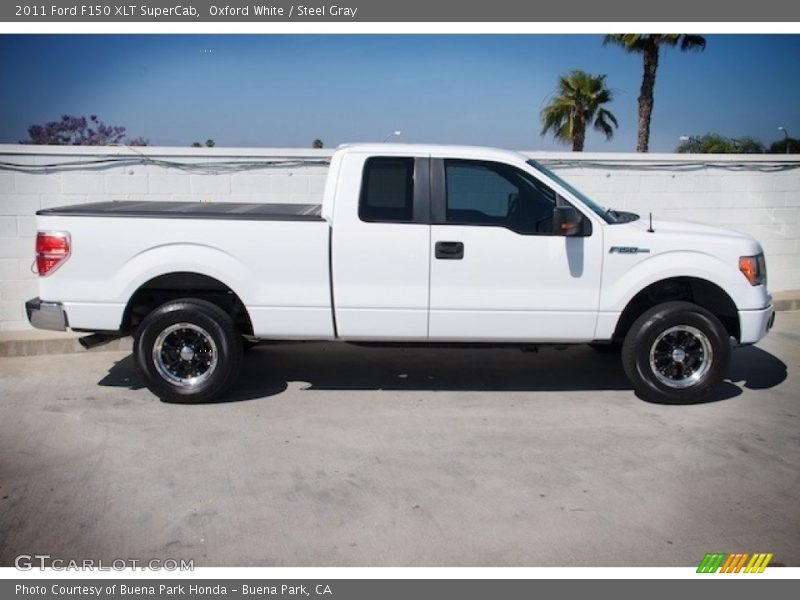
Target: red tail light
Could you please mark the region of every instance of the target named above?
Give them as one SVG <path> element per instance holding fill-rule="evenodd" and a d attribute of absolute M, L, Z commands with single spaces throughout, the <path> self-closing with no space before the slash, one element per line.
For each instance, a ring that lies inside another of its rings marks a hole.
<path fill-rule="evenodd" d="M 38 232 L 36 240 L 36 263 L 38 274 L 44 276 L 52 272 L 70 256 L 70 235 L 66 232 Z"/>

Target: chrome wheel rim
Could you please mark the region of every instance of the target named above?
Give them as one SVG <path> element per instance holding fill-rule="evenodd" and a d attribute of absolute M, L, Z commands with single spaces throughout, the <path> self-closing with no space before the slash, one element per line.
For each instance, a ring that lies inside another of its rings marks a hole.
<path fill-rule="evenodd" d="M 650 367 L 657 380 L 670 388 L 683 389 L 697 384 L 706 374 L 710 369 L 713 363 L 713 352 L 710 340 L 703 332 L 696 328 L 686 325 L 679 325 L 668 329 L 659 334 L 652 345 L 649 354 Z"/>
<path fill-rule="evenodd" d="M 218 359 L 217 347 L 211 335 L 203 328 L 191 323 L 176 323 L 163 330 L 156 339 L 153 347 L 152 356 L 157 371 L 166 381 L 177 386 L 188 388 L 198 386 L 211 377 L 217 367 Z"/>

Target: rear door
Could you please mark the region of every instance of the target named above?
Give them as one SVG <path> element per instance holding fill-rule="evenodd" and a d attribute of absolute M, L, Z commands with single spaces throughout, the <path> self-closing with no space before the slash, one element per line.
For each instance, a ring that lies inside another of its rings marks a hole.
<path fill-rule="evenodd" d="M 432 182 L 431 278 L 429 335 L 431 340 L 538 341 L 588 341 L 593 339 L 599 299 L 602 253 L 602 229 L 586 218 L 581 235 L 574 237 L 553 234 L 553 207 L 568 202 L 540 178 L 522 168 L 499 162 L 433 158 L 431 162 Z"/>
<path fill-rule="evenodd" d="M 428 156 L 394 155 L 379 156 L 351 153 L 346 156 L 337 189 L 331 254 L 332 260 L 333 294 L 337 336 L 347 340 L 376 340 L 419 341 L 428 339 L 428 321 L 430 261 L 429 162 Z"/>

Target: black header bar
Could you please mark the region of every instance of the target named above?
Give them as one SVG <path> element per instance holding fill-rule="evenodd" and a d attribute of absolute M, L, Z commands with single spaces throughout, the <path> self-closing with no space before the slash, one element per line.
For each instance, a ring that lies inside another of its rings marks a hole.
<path fill-rule="evenodd" d="M 644 2 L 640 0 L 575 0 L 571 2 L 522 2 L 518 0 L 338 0 L 268 0 L 263 3 L 238 0 L 227 3 L 222 0 L 176 0 L 118 1 L 96 0 L 89 2 L 70 0 L 16 0 L 0 4 L 0 20 L 7 22 L 234 22 L 264 22 L 329 23 L 356 22 L 457 22 L 463 23 L 486 22 L 593 22 L 800 22 L 800 3 L 783 0 L 762 0 L 758 2 L 745 2 L 741 0 L 671 0 L 667 2 Z"/>

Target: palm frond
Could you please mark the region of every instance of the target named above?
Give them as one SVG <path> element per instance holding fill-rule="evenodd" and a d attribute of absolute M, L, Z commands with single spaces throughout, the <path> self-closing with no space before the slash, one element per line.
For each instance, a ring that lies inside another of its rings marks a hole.
<path fill-rule="evenodd" d="M 620 47 L 627 52 L 634 53 L 641 52 L 645 46 L 648 36 L 641 34 L 609 34 L 604 37 L 603 45 L 614 45 Z"/>
<path fill-rule="evenodd" d="M 681 51 L 704 51 L 706 44 L 706 40 L 702 35 L 687 34 L 683 34 L 681 40 Z"/>
<path fill-rule="evenodd" d="M 604 134 L 607 140 L 609 140 L 613 137 L 614 129 L 619 126 L 616 118 L 609 110 L 602 108 L 598 110 L 596 118 L 594 122 L 594 129 Z"/>
<path fill-rule="evenodd" d="M 628 52 L 642 52 L 646 46 L 650 45 L 661 46 L 673 46 L 680 45 L 681 51 L 702 51 L 706 45 L 706 41 L 704 37 L 700 35 L 690 34 L 609 34 L 604 37 L 603 44 L 619 46 L 624 50 Z"/>

